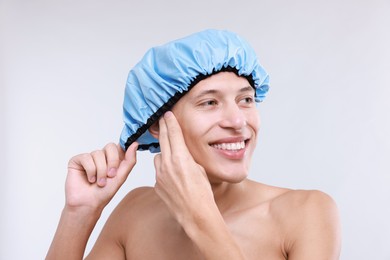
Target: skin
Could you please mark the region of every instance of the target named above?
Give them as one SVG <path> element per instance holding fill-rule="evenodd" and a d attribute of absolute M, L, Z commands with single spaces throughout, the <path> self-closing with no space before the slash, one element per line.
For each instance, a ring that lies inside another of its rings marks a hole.
<path fill-rule="evenodd" d="M 260 126 L 260 121 L 254 100 L 254 92 L 247 80 L 229 72 L 221 72 L 201 81 L 155 124 L 148 130 L 160 139 L 161 153 L 155 156 L 156 182 L 155 187 L 141 187 L 130 192 L 111 214 L 87 259 L 281 259 L 338 259 L 340 250 L 340 229 L 337 209 L 333 200 L 327 195 L 319 191 L 292 190 L 270 186 L 249 180 L 248 173 Z M 136 162 L 137 143 L 133 143 L 125 154 L 119 146 L 110 143 L 101 150 L 73 157 L 69 163 L 66 185 L 66 203 L 54 238 L 46 259 L 82 259 L 88 239 L 103 209 L 123 183 Z M 230 150 L 224 149 L 230 143 L 237 143 L 244 148 Z"/>

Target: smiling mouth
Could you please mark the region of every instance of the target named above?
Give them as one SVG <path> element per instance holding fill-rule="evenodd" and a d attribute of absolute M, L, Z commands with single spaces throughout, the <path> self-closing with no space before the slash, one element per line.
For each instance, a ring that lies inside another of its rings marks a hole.
<path fill-rule="evenodd" d="M 246 142 L 244 141 L 239 142 L 225 143 L 211 144 L 212 147 L 220 150 L 235 151 L 241 150 L 245 148 Z"/>

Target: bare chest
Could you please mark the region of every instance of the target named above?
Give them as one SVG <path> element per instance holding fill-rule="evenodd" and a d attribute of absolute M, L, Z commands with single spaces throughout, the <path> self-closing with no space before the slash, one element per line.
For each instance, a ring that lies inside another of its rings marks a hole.
<path fill-rule="evenodd" d="M 164 217 L 149 217 L 142 220 L 142 225 L 136 225 L 136 229 L 129 230 L 129 238 L 126 242 L 126 253 L 127 259 L 198 259 L 203 259 L 195 244 L 191 240 L 180 226 L 174 220 Z M 232 235 L 241 248 L 248 259 L 265 259 L 269 260 L 286 259 L 283 254 L 281 232 L 277 224 L 270 215 L 257 209 L 241 214 L 226 216 L 225 221 Z"/>

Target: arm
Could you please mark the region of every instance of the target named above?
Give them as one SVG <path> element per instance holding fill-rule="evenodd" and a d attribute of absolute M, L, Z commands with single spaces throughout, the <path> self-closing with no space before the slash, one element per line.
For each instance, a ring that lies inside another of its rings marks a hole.
<path fill-rule="evenodd" d="M 60 219 L 55 235 L 48 253 L 45 259 L 82 259 L 83 257 L 85 248 L 89 237 L 94 227 L 100 216 L 100 212 L 87 212 L 89 211 L 82 212 L 74 211 L 65 206 Z"/>
<path fill-rule="evenodd" d="M 243 254 L 241 250 L 228 229 L 216 205 L 210 183 L 204 170 L 200 165 L 195 162 L 187 148 L 179 125 L 172 112 L 168 112 L 160 119 L 159 126 L 159 140 L 161 148 L 161 153 L 155 157 L 156 179 L 156 183 L 155 188 L 156 192 L 165 203 L 172 214 L 181 225 L 191 240 L 195 243 L 205 259 L 244 259 Z"/>
<path fill-rule="evenodd" d="M 137 144 L 133 143 L 125 154 L 121 148 L 114 144 L 109 144 L 102 150 L 96 151 L 89 154 L 82 154 L 74 157 L 69 161 L 67 178 L 65 187 L 66 197 L 66 202 L 54 238 L 47 254 L 46 259 L 82 259 L 84 254 L 85 248 L 90 235 L 104 208 L 112 198 L 120 187 L 124 182 L 136 162 L 136 154 Z"/>

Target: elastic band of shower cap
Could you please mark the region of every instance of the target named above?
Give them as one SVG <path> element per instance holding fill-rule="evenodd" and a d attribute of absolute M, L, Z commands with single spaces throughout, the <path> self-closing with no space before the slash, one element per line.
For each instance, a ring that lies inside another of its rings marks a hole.
<path fill-rule="evenodd" d="M 158 140 L 152 136 L 148 129 L 156 121 L 167 111 L 186 93 L 201 80 L 221 71 L 234 71 L 237 75 L 246 77 L 251 85 L 255 88 L 255 99 L 257 103 L 263 101 L 269 88 L 269 75 L 259 63 L 254 50 L 246 41 L 236 34 L 230 31 L 209 29 L 191 35 L 148 50 L 142 59 L 129 73 L 125 89 L 123 108 L 124 126 L 120 138 L 120 144 L 125 151 L 135 141 L 139 142 L 138 150 L 148 150 L 153 153 L 160 151 Z"/>

